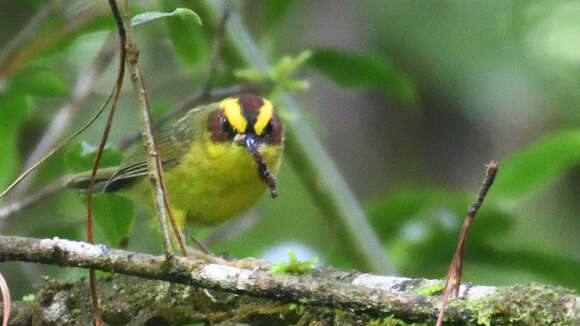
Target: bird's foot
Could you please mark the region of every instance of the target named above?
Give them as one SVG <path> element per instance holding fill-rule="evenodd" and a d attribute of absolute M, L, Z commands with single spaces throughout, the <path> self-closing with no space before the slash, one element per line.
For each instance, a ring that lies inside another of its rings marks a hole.
<path fill-rule="evenodd" d="M 226 265 L 232 266 L 235 267 L 242 269 L 259 270 L 268 270 L 271 265 L 271 263 L 267 261 L 252 257 L 248 257 L 243 259 L 238 260 L 226 261 Z"/>
<path fill-rule="evenodd" d="M 267 261 L 252 257 L 248 257 L 243 259 L 236 259 L 230 255 L 224 254 L 217 255 L 210 253 L 205 253 L 198 250 L 190 247 L 186 247 L 187 255 L 189 257 L 211 263 L 223 265 L 230 266 L 242 269 L 259 270 L 267 270 L 271 265 L 271 263 Z"/>

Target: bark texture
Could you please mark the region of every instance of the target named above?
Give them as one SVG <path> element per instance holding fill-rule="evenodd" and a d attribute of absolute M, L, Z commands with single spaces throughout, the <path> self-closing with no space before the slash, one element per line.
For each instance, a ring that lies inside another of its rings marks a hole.
<path fill-rule="evenodd" d="M 125 275 L 111 275 L 100 279 L 98 283 L 103 319 L 108 325 L 184 325 L 199 321 L 214 324 L 247 323 L 253 325 L 380 325 L 433 324 L 437 317 L 443 281 L 383 276 L 324 268 L 313 269 L 303 275 L 274 275 L 261 270 L 251 270 L 176 257 L 168 262 L 164 257 L 113 249 L 104 246 L 59 239 L 36 239 L 0 236 L 0 261 L 25 261 L 72 267 L 93 268 Z M 580 298 L 569 290 L 540 285 L 517 285 L 509 287 L 476 286 L 467 284 L 460 288 L 460 298 L 451 300 L 446 314 L 445 325 L 576 325 L 580 324 Z M 70 281 L 45 280 L 33 301 L 15 303 L 10 325 L 89 325 L 91 317 L 90 300 L 87 281 L 83 279 Z"/>

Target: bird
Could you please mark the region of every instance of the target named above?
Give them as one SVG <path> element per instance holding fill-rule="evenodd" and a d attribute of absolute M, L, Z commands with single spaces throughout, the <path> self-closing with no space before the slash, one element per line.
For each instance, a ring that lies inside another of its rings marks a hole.
<path fill-rule="evenodd" d="M 269 189 L 272 199 L 278 194 L 275 176 L 280 168 L 284 145 L 284 131 L 282 123 L 271 102 L 262 97 L 254 95 L 240 95 L 226 98 L 220 101 L 194 108 L 167 128 L 158 131 L 156 138 L 158 151 L 162 162 L 166 186 L 177 227 L 181 230 L 187 227 L 199 228 L 217 226 L 244 213 Z M 148 177 L 147 152 L 142 147 L 129 155 L 120 166 L 103 168 L 97 172 L 96 181 L 103 192 L 116 192 L 126 195 L 138 203 L 143 203 L 152 208 L 152 189 Z M 70 184 L 77 188 L 86 187 L 90 173 L 81 173 L 71 177 Z"/>

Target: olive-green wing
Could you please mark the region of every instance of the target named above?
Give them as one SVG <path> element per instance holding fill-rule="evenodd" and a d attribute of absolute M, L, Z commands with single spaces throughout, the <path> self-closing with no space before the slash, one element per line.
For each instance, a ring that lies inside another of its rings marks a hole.
<path fill-rule="evenodd" d="M 145 150 L 141 148 L 129 156 L 114 174 L 110 178 L 105 184 L 104 188 L 104 192 L 110 192 L 118 190 L 129 184 L 148 173 L 147 154 Z M 169 128 L 161 131 L 157 134 L 158 149 L 160 153 L 164 169 L 169 168 L 177 164 L 183 152 L 185 145 L 182 141 L 177 138 L 175 125 Z"/>

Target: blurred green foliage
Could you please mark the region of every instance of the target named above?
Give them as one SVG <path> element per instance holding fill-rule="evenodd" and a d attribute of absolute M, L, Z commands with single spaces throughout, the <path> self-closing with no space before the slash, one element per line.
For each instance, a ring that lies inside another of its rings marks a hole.
<path fill-rule="evenodd" d="M 117 247 L 126 242 L 132 230 L 133 225 L 135 221 L 135 205 L 130 199 L 114 193 L 99 193 L 97 184 L 95 187 L 97 193 L 94 197 L 93 206 L 93 215 L 96 223 L 107 244 Z M 87 172 L 92 170 L 96 154 L 97 148 L 90 145 L 85 142 L 78 142 L 71 145 L 65 156 L 65 163 L 68 170 L 73 173 Z M 116 149 L 107 146 L 103 151 L 100 160 L 100 167 L 110 167 L 119 166 L 123 160 L 123 153 Z M 86 196 L 82 195 L 78 197 L 84 203 L 87 201 Z"/>
<path fill-rule="evenodd" d="M 307 49 L 313 54 L 295 78 L 311 80 L 311 89 L 296 96 L 309 111 L 330 151 L 367 208 L 368 217 L 401 275 L 442 279 L 446 273 L 468 205 L 474 200 L 487 161 L 492 158 L 501 161 L 497 179 L 472 226 L 465 250 L 466 258 L 464 280 L 484 283 L 547 282 L 579 289 L 580 207 L 580 115 L 579 111 L 580 5 L 574 1 L 450 1 L 428 2 L 367 0 L 363 1 L 277 1 L 235 2 L 233 10 L 243 10 L 249 27 L 273 63 Z M 114 27 L 107 8 L 82 9 L 91 2 L 59 3 L 34 34 L 7 56 L 0 49 L 0 186 L 11 182 L 48 124 L 71 93 L 78 71 L 91 63 L 86 54 L 98 52 L 103 31 Z M 271 249 L 298 243 L 310 249 L 322 264 L 346 268 L 357 268 L 345 253 L 339 232 L 324 219 L 290 164 L 284 163 L 278 179 L 280 195 L 275 201 L 264 197 L 253 213 L 207 236 L 216 252 L 224 251 L 238 257 L 261 256 Z M 139 26 L 136 30 L 141 60 L 157 115 L 163 114 L 194 94 L 206 80 L 216 23 L 203 16 L 195 1 L 165 0 L 134 4 L 133 14 L 189 8 L 198 11 L 204 24 L 200 28 L 194 20 L 170 18 Z M 43 237 L 58 236 L 83 240 L 85 207 L 83 196 L 69 189 L 4 221 L 2 233 Z M 97 240 L 116 247 L 130 235 L 129 249 L 160 253 L 160 242 L 146 213 L 123 197 L 109 194 L 95 197 L 95 216 L 98 227 Z M 33 190 L 68 172 L 89 170 L 103 121 L 98 122 L 76 143 L 50 160 L 35 178 Z M 28 1 L 24 9 L 16 2 L 0 2 L 0 44 L 7 44 L 44 2 Z M 115 60 L 66 130 L 76 130 L 102 102 L 111 86 L 116 68 Z M 110 144 L 138 129 L 129 88 L 126 84 Z M 244 81 L 233 74 L 246 66 L 230 53 L 227 43 L 214 80 L 219 85 L 233 85 Z M 4 271 L 16 297 L 29 293 L 38 276 L 21 272 L 22 265 L 5 264 Z M 109 146 L 102 166 L 119 164 L 123 155 Z M 57 274 L 64 271 L 48 268 L 36 272 Z M 85 23 L 72 26 L 72 17 Z"/>
<path fill-rule="evenodd" d="M 33 96 L 46 97 L 61 97 L 66 95 L 69 93 L 70 87 L 69 83 L 61 76 L 57 72 L 45 67 L 31 67 L 22 70 L 9 81 L 8 88 L 9 92 L 25 94 Z"/>
<path fill-rule="evenodd" d="M 189 20 L 193 21 L 196 25 L 202 25 L 202 21 L 200 17 L 193 10 L 186 8 L 178 8 L 170 12 L 166 12 L 150 11 L 146 12 L 136 15 L 131 19 L 131 23 L 133 26 L 150 22 L 157 19 L 169 17 L 177 17 L 184 20 Z"/>
<path fill-rule="evenodd" d="M 131 233 L 133 225 L 135 221 L 135 204 L 129 199 L 120 195 L 112 193 L 105 193 L 94 196 L 93 211 L 95 221 L 108 244 L 117 247 L 122 247 L 128 242 L 128 238 Z"/>
<path fill-rule="evenodd" d="M 208 60 L 209 53 L 211 52 L 211 41 L 204 31 L 197 26 L 195 21 L 190 19 L 172 19 L 165 22 L 168 30 L 168 34 L 170 38 L 176 54 L 180 61 L 184 69 L 189 68 L 194 68 L 205 59 Z M 162 0 L 161 5 L 164 10 L 170 11 L 178 7 L 181 1 L 169 0 Z"/>
<path fill-rule="evenodd" d="M 319 48 L 314 51 L 313 57 L 310 61 L 310 64 L 328 78 L 343 87 L 375 87 L 392 95 L 397 99 L 404 102 L 411 102 L 415 101 L 417 96 L 415 88 L 410 78 L 393 66 L 386 57 L 378 55 L 356 53 L 332 48 Z"/>
<path fill-rule="evenodd" d="M 0 97 L 0 107 L 3 108 L 0 112 L 0 119 L 2 122 L 0 130 L 0 150 L 3 154 L 0 163 L 0 185 L 4 186 L 8 185 L 16 172 L 18 159 L 17 132 L 21 126 L 24 120 L 30 113 L 30 98 L 24 95 L 16 94 L 7 94 Z"/>
<path fill-rule="evenodd" d="M 578 165 L 580 160 L 580 130 L 579 129 L 572 130 L 560 131 L 549 135 L 506 159 L 502 167 L 501 177 L 498 181 L 494 188 L 494 197 L 496 198 L 516 200 L 531 194 L 545 186 L 556 178 L 563 175 L 569 168 Z"/>

